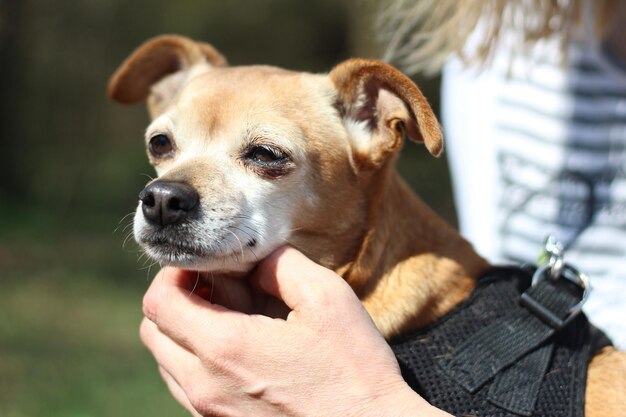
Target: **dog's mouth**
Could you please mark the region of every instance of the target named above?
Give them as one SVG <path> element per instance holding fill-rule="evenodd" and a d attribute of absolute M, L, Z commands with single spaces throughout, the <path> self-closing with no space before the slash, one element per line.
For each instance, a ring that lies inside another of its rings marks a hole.
<path fill-rule="evenodd" d="M 162 265 L 168 265 L 191 269 L 208 270 L 238 271 L 251 269 L 258 261 L 261 255 L 258 250 L 256 237 L 248 236 L 244 239 L 234 236 L 229 240 L 230 233 L 224 232 L 221 238 L 219 234 L 211 239 L 198 239 L 199 231 L 189 225 L 184 226 L 178 225 L 177 227 L 149 228 L 144 228 L 136 234 L 136 239 L 147 255 Z"/>
<path fill-rule="evenodd" d="M 151 252 L 155 252 L 159 254 L 158 258 L 164 258 L 179 259 L 191 257 L 197 257 L 199 258 L 211 256 L 211 253 L 206 249 L 185 241 L 177 240 L 161 236 L 150 236 L 140 242 L 144 247 L 149 248 Z"/>

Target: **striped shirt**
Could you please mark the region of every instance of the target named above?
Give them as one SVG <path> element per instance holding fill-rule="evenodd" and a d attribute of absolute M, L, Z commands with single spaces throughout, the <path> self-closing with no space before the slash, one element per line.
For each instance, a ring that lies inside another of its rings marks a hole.
<path fill-rule="evenodd" d="M 535 262 L 546 234 L 554 234 L 566 247 L 566 259 L 591 277 L 593 291 L 585 309 L 591 320 L 607 331 L 617 345 L 626 348 L 626 69 L 616 64 L 600 46 L 589 43 L 572 43 L 566 64 L 561 61 L 558 41 L 552 40 L 541 43 L 527 55 L 511 59 L 501 56 L 489 69 L 479 73 L 463 70 L 459 63 L 451 62 L 444 72 L 443 95 L 443 115 L 461 231 L 491 261 Z"/>

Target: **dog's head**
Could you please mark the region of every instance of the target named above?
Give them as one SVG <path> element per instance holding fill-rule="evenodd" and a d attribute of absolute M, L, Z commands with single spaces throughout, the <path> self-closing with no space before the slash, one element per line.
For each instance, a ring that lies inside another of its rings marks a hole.
<path fill-rule="evenodd" d="M 109 87 L 109 96 L 118 102 L 133 103 L 146 99 L 152 120 L 146 131 L 146 144 L 149 158 L 159 176 L 140 193 L 134 228 L 135 238 L 150 256 L 161 262 L 191 269 L 238 272 L 247 271 L 279 246 L 291 244 L 328 267 L 336 268 L 351 260 L 364 237 L 371 205 L 382 182 L 405 136 L 422 143 L 436 156 L 443 150 L 439 126 L 429 106 L 417 87 L 406 77 L 388 65 L 377 61 L 354 59 L 341 63 L 328 74 L 294 72 L 267 66 L 228 67 L 224 58 L 211 46 L 178 36 L 161 36 L 148 41 L 131 54 L 112 77 Z"/>

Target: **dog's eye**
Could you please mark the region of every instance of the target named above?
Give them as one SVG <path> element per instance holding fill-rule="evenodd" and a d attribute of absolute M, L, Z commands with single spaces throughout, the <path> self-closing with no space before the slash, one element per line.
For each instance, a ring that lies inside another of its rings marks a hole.
<path fill-rule="evenodd" d="M 287 155 L 278 149 L 273 148 L 268 146 L 257 146 L 251 149 L 246 157 L 259 165 L 264 166 L 272 165 L 278 163 L 286 162 L 288 159 Z"/>
<path fill-rule="evenodd" d="M 169 137 L 164 134 L 158 134 L 149 139 L 149 150 L 151 154 L 155 157 L 161 157 L 166 155 L 173 151 L 174 147 L 172 142 Z"/>
<path fill-rule="evenodd" d="M 258 145 L 250 146 L 243 156 L 244 163 L 256 173 L 266 178 L 274 179 L 282 177 L 288 174 L 295 168 L 294 164 L 288 153 L 277 147 L 272 145 L 262 145 Z"/>

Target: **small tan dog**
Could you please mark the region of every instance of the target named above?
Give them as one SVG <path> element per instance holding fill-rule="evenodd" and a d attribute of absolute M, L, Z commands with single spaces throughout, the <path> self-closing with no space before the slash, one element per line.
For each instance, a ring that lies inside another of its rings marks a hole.
<path fill-rule="evenodd" d="M 406 137 L 424 144 L 430 153 L 438 157 L 443 145 L 439 125 L 421 91 L 403 74 L 382 62 L 354 59 L 340 64 L 328 74 L 301 73 L 265 66 L 228 67 L 225 60 L 213 47 L 178 36 L 161 36 L 144 43 L 119 68 L 109 84 L 109 96 L 120 103 L 134 103 L 146 99 L 152 120 L 146 132 L 147 153 L 159 176 L 142 191 L 135 219 L 135 238 L 150 256 L 161 262 L 186 268 L 242 275 L 252 269 L 258 261 L 286 242 L 304 252 L 309 258 L 340 273 L 357 293 L 382 333 L 388 338 L 427 325 L 451 310 L 471 293 L 478 278 L 491 266 L 473 251 L 472 246 L 428 208 L 399 177 L 394 168 L 395 155 Z M 626 405 L 626 355 L 607 347 L 590 362 L 585 415 L 593 417 L 619 416 Z"/>

